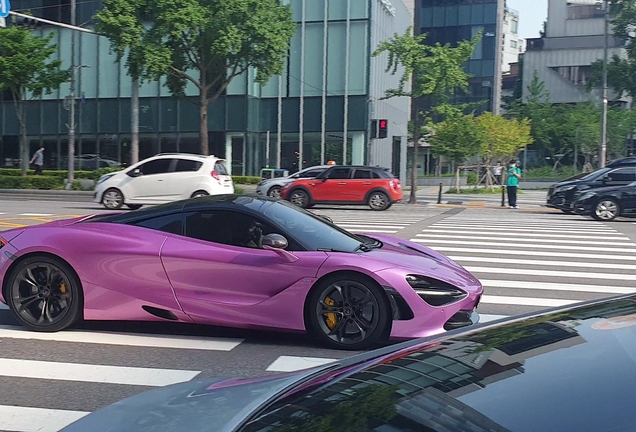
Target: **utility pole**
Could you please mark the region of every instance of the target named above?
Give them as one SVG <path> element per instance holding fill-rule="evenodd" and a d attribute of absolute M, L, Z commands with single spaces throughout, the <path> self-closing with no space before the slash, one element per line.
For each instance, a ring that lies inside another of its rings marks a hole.
<path fill-rule="evenodd" d="M 599 167 L 601 168 L 605 167 L 606 162 L 607 142 L 608 110 L 608 75 L 609 27 L 609 0 L 604 0 L 604 54 L 602 80 L 603 89 L 602 102 L 602 113 L 601 136 L 601 140 L 599 152 Z"/>
<path fill-rule="evenodd" d="M 70 190 L 74 181 L 74 170 L 75 148 L 75 80 L 76 72 L 75 59 L 76 37 L 76 32 L 71 32 L 71 69 L 70 92 L 70 99 L 69 120 L 68 127 L 69 131 L 68 146 L 68 172 L 66 189 Z M 71 0 L 70 3 L 71 25 L 76 27 L 76 0 Z"/>

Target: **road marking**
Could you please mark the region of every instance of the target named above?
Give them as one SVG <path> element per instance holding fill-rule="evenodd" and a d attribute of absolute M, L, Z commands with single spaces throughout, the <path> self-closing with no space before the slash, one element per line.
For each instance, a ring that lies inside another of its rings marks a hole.
<path fill-rule="evenodd" d="M 11 228 L 18 228 L 26 226 L 25 224 L 20 224 L 4 222 L 0 222 L 0 227 Z"/>
<path fill-rule="evenodd" d="M 426 229 L 423 233 L 438 234 L 436 233 L 459 234 L 463 234 L 468 233 L 485 235 L 493 236 L 507 236 L 526 237 L 537 237 L 541 238 L 545 237 L 550 238 L 564 238 L 569 239 L 574 236 L 567 234 L 562 235 L 556 234 L 538 234 L 535 229 L 531 232 L 521 232 L 512 230 L 505 232 L 498 232 L 494 233 L 483 230 L 466 229 L 456 230 L 438 229 L 435 225 Z M 617 235 L 618 238 L 611 238 L 612 241 L 631 241 L 630 237 L 624 236 L 620 233 L 611 233 Z M 600 234 L 596 234 L 587 237 L 591 239 L 600 238 L 606 238 L 608 233 L 604 233 Z M 447 234 L 446 237 L 450 237 Z"/>
<path fill-rule="evenodd" d="M 90 364 L 68 363 L 19 359 L 10 359 L 0 358 L 0 376 L 23 378 L 83 382 L 116 384 L 159 387 L 189 381 L 202 372 L 200 371 L 111 366 Z"/>
<path fill-rule="evenodd" d="M 362 229 L 349 229 L 347 230 L 351 232 L 364 233 L 374 233 L 391 234 L 395 234 L 399 231 L 383 230 L 379 230 L 360 228 Z"/>
<path fill-rule="evenodd" d="M 230 351 L 242 343 L 244 339 L 192 337 L 184 336 L 158 335 L 131 333 L 115 333 L 69 330 L 53 333 L 41 333 L 24 330 L 18 327 L 8 326 L 0 326 L 0 338 L 43 340 L 48 341 L 83 343 L 160 348 L 170 348 L 215 351 Z"/>
<path fill-rule="evenodd" d="M 628 254 L 636 254 L 636 248 L 611 248 L 593 247 L 571 246 L 545 245 L 526 244 L 518 246 L 525 248 L 545 249 L 568 250 L 586 251 L 595 252 L 614 252 Z M 482 242 L 476 241 L 476 242 L 456 240 L 419 239 L 410 239 L 414 242 L 432 244 L 446 244 L 463 245 L 486 246 L 492 246 L 493 242 Z M 508 253 L 508 248 L 504 253 Z M 503 254 L 503 250 L 499 252 Z"/>
<path fill-rule="evenodd" d="M 607 294 L 631 294 L 636 292 L 636 288 L 626 287 L 617 287 L 602 285 L 576 284 L 569 284 L 534 282 L 522 281 L 502 280 L 480 279 L 480 281 L 485 288 L 504 288 L 513 290 L 516 289 L 542 290 L 572 292 L 583 292 Z"/>
<path fill-rule="evenodd" d="M 60 410 L 0 405 L 0 430 L 31 432 L 56 432 L 74 422 L 91 413 L 88 412 Z"/>
<path fill-rule="evenodd" d="M 629 245 L 629 246 L 633 246 L 632 244 L 616 243 L 604 241 L 574 240 L 559 239 L 527 238 L 516 236 L 514 241 L 518 243 L 533 242 L 538 244 L 542 243 L 573 244 L 608 246 L 617 246 L 621 247 Z M 459 235 L 454 235 L 450 236 L 446 234 L 417 234 L 417 237 L 424 238 L 434 238 L 432 239 L 441 238 L 466 239 L 485 240 L 492 240 L 492 237 L 483 236 Z M 526 244 L 519 244 L 520 247 L 524 247 Z"/>
<path fill-rule="evenodd" d="M 24 213 L 22 214 L 18 214 L 18 216 L 38 217 L 42 217 L 55 216 L 55 214 L 51 214 L 35 213 Z"/>
<path fill-rule="evenodd" d="M 349 229 L 352 228 L 364 228 L 366 227 L 376 229 L 392 229 L 396 230 L 405 228 L 404 226 L 390 225 L 378 225 L 368 224 L 364 223 L 366 224 L 359 224 L 355 225 L 349 224 L 339 224 L 341 227 Z"/>
<path fill-rule="evenodd" d="M 509 249 L 505 250 L 501 249 L 466 248 L 454 247 L 434 246 L 433 249 L 439 252 L 449 253 L 449 252 L 472 253 L 488 254 L 500 256 L 505 255 L 533 256 L 548 257 L 572 258 L 583 259 L 598 259 L 622 261 L 636 261 L 636 256 L 632 256 L 623 254 L 618 249 L 614 251 L 620 254 L 616 255 L 586 254 L 585 255 L 578 253 L 556 252 L 538 251 L 516 250 Z"/>
<path fill-rule="evenodd" d="M 506 274 L 555 277 L 568 278 L 574 278 L 582 280 L 589 279 L 617 280 L 626 281 L 636 281 L 636 274 L 617 274 L 601 273 L 579 272 L 572 272 L 545 270 L 528 269 L 508 268 L 486 267 L 478 267 L 466 266 L 465 269 L 472 273 L 485 273 Z"/>
<path fill-rule="evenodd" d="M 543 298 L 515 297 L 483 295 L 480 304 L 490 304 L 511 305 L 524 306 L 547 307 L 554 307 L 565 306 L 581 302 L 578 300 L 567 300 Z"/>
<path fill-rule="evenodd" d="M 611 235 L 625 236 L 623 234 L 613 230 L 598 230 L 596 229 L 592 230 L 572 228 L 568 229 L 567 228 L 537 227 L 528 227 L 530 226 L 519 227 L 511 226 L 507 227 L 499 225 L 499 226 L 490 225 L 470 226 L 464 226 L 452 224 L 444 224 L 438 223 L 431 226 L 431 228 L 447 228 L 455 230 L 473 230 L 477 229 L 487 231 L 503 232 L 508 232 L 512 230 L 516 232 L 535 232 L 539 231 L 544 232 L 560 232 L 570 234 L 588 234 Z"/>
<path fill-rule="evenodd" d="M 531 265 L 542 266 L 572 267 L 593 268 L 627 270 L 631 270 L 636 272 L 636 265 L 625 264 L 599 263 L 571 261 L 558 261 L 536 260 L 528 260 L 504 258 L 497 257 L 495 258 L 480 257 L 474 256 L 447 256 L 452 260 L 460 262 L 475 262 L 495 264 Z"/>
<path fill-rule="evenodd" d="M 499 315 L 483 314 L 479 314 L 479 323 L 485 323 L 501 319 L 507 318 L 510 316 L 504 315 Z"/>
<path fill-rule="evenodd" d="M 281 356 L 268 366 L 267 371 L 282 372 L 291 372 L 321 366 L 336 361 L 336 359 L 292 356 Z"/>

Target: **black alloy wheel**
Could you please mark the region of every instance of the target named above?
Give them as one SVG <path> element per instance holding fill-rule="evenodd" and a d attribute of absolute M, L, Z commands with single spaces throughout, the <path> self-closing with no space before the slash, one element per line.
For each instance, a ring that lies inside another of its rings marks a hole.
<path fill-rule="evenodd" d="M 11 273 L 8 280 L 8 286 L 6 298 L 10 309 L 17 320 L 31 330 L 43 332 L 53 332 L 61 330 L 73 324 L 80 316 L 82 301 L 82 295 L 79 280 L 71 268 L 64 262 L 55 258 L 43 256 L 35 256 L 26 259 L 18 264 Z"/>
<path fill-rule="evenodd" d="M 391 311 L 380 288 L 358 276 L 352 275 L 346 275 L 326 280 L 310 293 L 307 311 L 309 328 L 314 335 L 331 348 L 350 350 L 362 350 L 371 347 L 387 335 L 387 330 L 390 323 Z"/>

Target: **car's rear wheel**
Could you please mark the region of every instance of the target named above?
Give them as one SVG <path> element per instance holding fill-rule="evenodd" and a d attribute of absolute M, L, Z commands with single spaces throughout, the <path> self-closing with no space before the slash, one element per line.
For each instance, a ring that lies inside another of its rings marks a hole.
<path fill-rule="evenodd" d="M 17 320 L 31 330 L 43 332 L 53 332 L 61 330 L 71 325 L 80 317 L 82 304 L 82 293 L 80 281 L 71 267 L 60 259 L 46 256 L 32 256 L 18 263 L 9 276 L 6 299 L 10 309 Z"/>
<path fill-rule="evenodd" d="M 124 203 L 124 197 L 122 193 L 118 189 L 112 188 L 105 191 L 102 199 L 102 203 L 104 207 L 110 210 L 116 210 L 121 208 Z"/>
<path fill-rule="evenodd" d="M 282 190 L 281 186 L 274 186 L 270 188 L 267 195 L 272 198 L 277 198 L 277 199 L 281 197 L 281 190 Z"/>
<path fill-rule="evenodd" d="M 325 344 L 335 349 L 358 350 L 366 349 L 377 343 L 386 336 L 391 317 L 391 310 L 387 303 L 381 290 L 378 286 L 360 276 L 349 274 L 335 276 L 325 280 L 318 286 L 313 289 L 309 296 L 306 309 L 308 329 Z"/>
<path fill-rule="evenodd" d="M 291 203 L 302 208 L 308 208 L 310 205 L 310 198 L 307 192 L 301 189 L 297 189 L 290 192 L 289 199 Z"/>
<path fill-rule="evenodd" d="M 391 205 L 391 201 L 389 197 L 386 193 L 379 191 L 375 191 L 370 194 L 368 198 L 367 202 L 369 206 L 372 210 L 381 211 L 388 209 Z"/>
<path fill-rule="evenodd" d="M 612 221 L 620 215 L 620 206 L 617 201 L 611 198 L 605 198 L 598 201 L 594 208 L 592 215 L 595 219 L 602 221 Z"/>
<path fill-rule="evenodd" d="M 199 190 L 201 191 L 195 191 L 197 192 L 193 193 L 191 197 L 194 198 L 198 198 L 210 195 L 205 191 Z"/>
<path fill-rule="evenodd" d="M 143 205 L 135 204 L 126 204 L 127 207 L 131 210 L 137 210 L 141 208 L 142 206 Z"/>

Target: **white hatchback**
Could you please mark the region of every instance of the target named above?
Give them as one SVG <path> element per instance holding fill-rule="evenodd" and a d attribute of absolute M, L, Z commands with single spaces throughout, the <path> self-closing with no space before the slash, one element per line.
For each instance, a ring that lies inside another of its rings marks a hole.
<path fill-rule="evenodd" d="M 214 156 L 206 156 L 190 154 L 175 153 L 173 154 L 159 154 L 139 162 L 122 171 L 104 175 L 98 180 L 95 190 L 94 201 L 102 204 L 108 209 L 118 209 L 125 205 L 133 210 L 145 205 L 155 205 L 184 199 L 210 195 L 231 194 L 235 192 L 232 178 L 227 171 L 225 161 Z"/>

